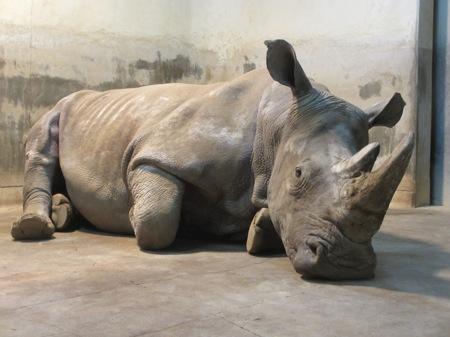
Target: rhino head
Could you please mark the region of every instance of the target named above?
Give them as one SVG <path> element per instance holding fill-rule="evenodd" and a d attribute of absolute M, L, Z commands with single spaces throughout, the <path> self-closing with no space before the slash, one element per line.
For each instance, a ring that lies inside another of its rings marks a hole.
<path fill-rule="evenodd" d="M 281 238 L 287 254 L 297 272 L 307 277 L 334 279 L 356 279 L 373 277 L 376 261 L 371 242 L 372 237 L 379 229 L 393 195 L 405 172 L 413 149 L 413 134 L 405 137 L 388 158 L 373 168 L 381 147 L 378 143 L 368 143 L 368 130 L 375 125 L 393 127 L 400 119 L 405 103 L 398 92 L 392 98 L 365 111 L 324 91 L 315 89 L 303 71 L 290 44 L 283 40 L 267 41 L 267 69 L 274 80 L 291 89 L 293 97 L 277 130 L 266 136 L 265 144 L 271 143 L 271 156 L 265 158 L 269 163 L 269 171 L 263 169 L 257 154 L 253 161 L 253 169 L 256 173 L 253 200 L 257 206 L 268 207 L 273 225 Z M 259 125 L 257 133 L 271 128 Z"/>

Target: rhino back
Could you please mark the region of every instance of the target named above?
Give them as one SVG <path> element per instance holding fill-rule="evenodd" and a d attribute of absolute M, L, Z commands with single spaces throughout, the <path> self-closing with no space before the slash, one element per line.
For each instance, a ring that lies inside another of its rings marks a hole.
<path fill-rule="evenodd" d="M 124 165 L 130 167 L 143 162 L 156 165 L 179 177 L 189 185 L 187 189 L 186 204 L 193 204 L 187 208 L 203 208 L 207 202 L 214 206 L 220 203 L 225 212 L 230 205 L 233 213 L 243 213 L 233 205 L 250 187 L 250 159 L 259 97 L 268 81 L 267 72 L 257 71 L 230 82 L 206 85 L 171 84 L 98 92 L 83 92 L 72 96 L 61 115 L 60 126 L 60 161 L 69 194 L 74 204 L 87 219 L 101 229 L 118 232 L 132 232 L 128 217 L 128 194 L 122 173 L 124 153 L 132 147 L 131 162 Z M 193 211 L 195 220 L 203 214 Z"/>

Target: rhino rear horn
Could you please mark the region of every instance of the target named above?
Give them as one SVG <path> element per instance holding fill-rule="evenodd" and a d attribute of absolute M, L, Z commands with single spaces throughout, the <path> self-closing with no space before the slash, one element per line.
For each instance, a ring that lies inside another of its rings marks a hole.
<path fill-rule="evenodd" d="M 291 44 L 284 40 L 279 39 L 277 40 L 269 40 L 264 42 L 268 49 L 267 51 L 266 60 L 267 68 L 272 78 L 276 81 L 291 88 L 295 96 L 301 97 L 309 93 L 312 88 L 312 86 L 296 57 L 295 52 Z"/>
<path fill-rule="evenodd" d="M 332 167 L 332 171 L 343 177 L 350 178 L 356 177 L 360 175 L 364 172 L 370 172 L 372 169 L 375 162 L 380 151 L 380 147 L 379 143 L 374 142 L 369 144 L 363 148 L 358 152 L 351 157 L 342 161 L 338 163 Z"/>

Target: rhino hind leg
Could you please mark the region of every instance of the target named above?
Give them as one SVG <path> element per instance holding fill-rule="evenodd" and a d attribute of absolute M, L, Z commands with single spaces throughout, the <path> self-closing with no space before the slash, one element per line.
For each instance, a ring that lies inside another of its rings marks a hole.
<path fill-rule="evenodd" d="M 11 233 L 12 237 L 16 240 L 30 240 L 43 239 L 50 238 L 54 232 L 55 229 L 53 224 L 47 217 L 37 214 L 33 214 L 27 213 L 22 216 L 18 221 L 14 222 L 11 229 Z"/>
<path fill-rule="evenodd" d="M 43 239 L 51 237 L 55 230 L 58 231 L 64 231 L 71 230 L 74 226 L 74 210 L 68 198 L 59 193 L 52 196 L 51 217 L 49 222 L 49 217 L 36 212 L 25 212 L 18 221 L 13 224 L 11 231 L 13 238 L 17 240 L 22 240 Z"/>
<path fill-rule="evenodd" d="M 248 253 L 252 254 L 256 254 L 274 252 L 284 252 L 284 247 L 280 238 L 278 234 L 275 230 L 272 223 L 270 217 L 268 208 L 263 208 L 256 213 L 250 225 L 248 233 L 246 246 Z"/>
<path fill-rule="evenodd" d="M 72 229 L 74 224 L 74 210 L 70 202 L 67 197 L 59 193 L 52 196 L 52 208 L 51 219 L 55 227 L 56 231 L 66 231 Z"/>
<path fill-rule="evenodd" d="M 132 225 L 135 233 L 138 245 L 142 250 L 154 250 L 166 248 L 172 244 L 175 239 L 178 229 L 180 219 L 181 207 L 184 190 L 184 184 L 177 178 L 155 167 L 147 165 L 141 165 L 128 173 L 128 187 L 130 191 L 132 204 L 129 211 L 130 219 Z"/>
<path fill-rule="evenodd" d="M 59 161 L 59 111 L 52 110 L 45 115 L 32 127 L 28 136 L 25 148 L 25 162 L 23 196 L 23 215 L 12 225 L 11 232 L 12 237 L 17 240 L 40 239 L 46 239 L 51 237 L 56 228 L 50 218 L 50 213 L 52 205 L 52 188 Z"/>

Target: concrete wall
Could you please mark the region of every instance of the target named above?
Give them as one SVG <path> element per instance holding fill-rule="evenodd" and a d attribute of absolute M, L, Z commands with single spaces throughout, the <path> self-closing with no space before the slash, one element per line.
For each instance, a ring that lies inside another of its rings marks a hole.
<path fill-rule="evenodd" d="M 450 105 L 450 63 L 446 60 L 450 60 L 450 25 L 448 19 L 450 15 L 450 10 L 447 0 L 437 0 L 436 5 L 435 28 L 435 42 L 434 49 L 435 53 L 434 92 L 434 114 L 432 140 L 432 200 L 433 204 L 450 206 Z"/>
<path fill-rule="evenodd" d="M 58 100 L 69 93 L 83 88 L 106 89 L 177 81 L 202 83 L 232 78 L 256 67 L 263 67 L 265 62 L 265 39 L 284 38 L 293 43 L 303 66 L 309 76 L 326 85 L 336 94 L 361 107 L 366 107 L 391 96 L 395 91 L 401 92 L 407 103 L 404 116 L 396 129 L 375 128 L 372 133 L 373 139 L 382 141 L 383 154 L 387 154 L 407 131 L 414 130 L 416 125 L 417 37 L 418 0 L 347 1 L 269 0 L 118 0 L 114 1 L 60 0 L 56 1 L 34 0 L 10 1 L 0 0 L 0 116 L 0 185 L 3 189 L 2 197 L 10 199 L 17 194 L 22 181 L 23 158 L 22 153 L 23 137 L 30 126 Z M 397 199 L 411 205 L 414 201 L 415 189 L 415 168 L 413 163 L 400 187 Z"/>

